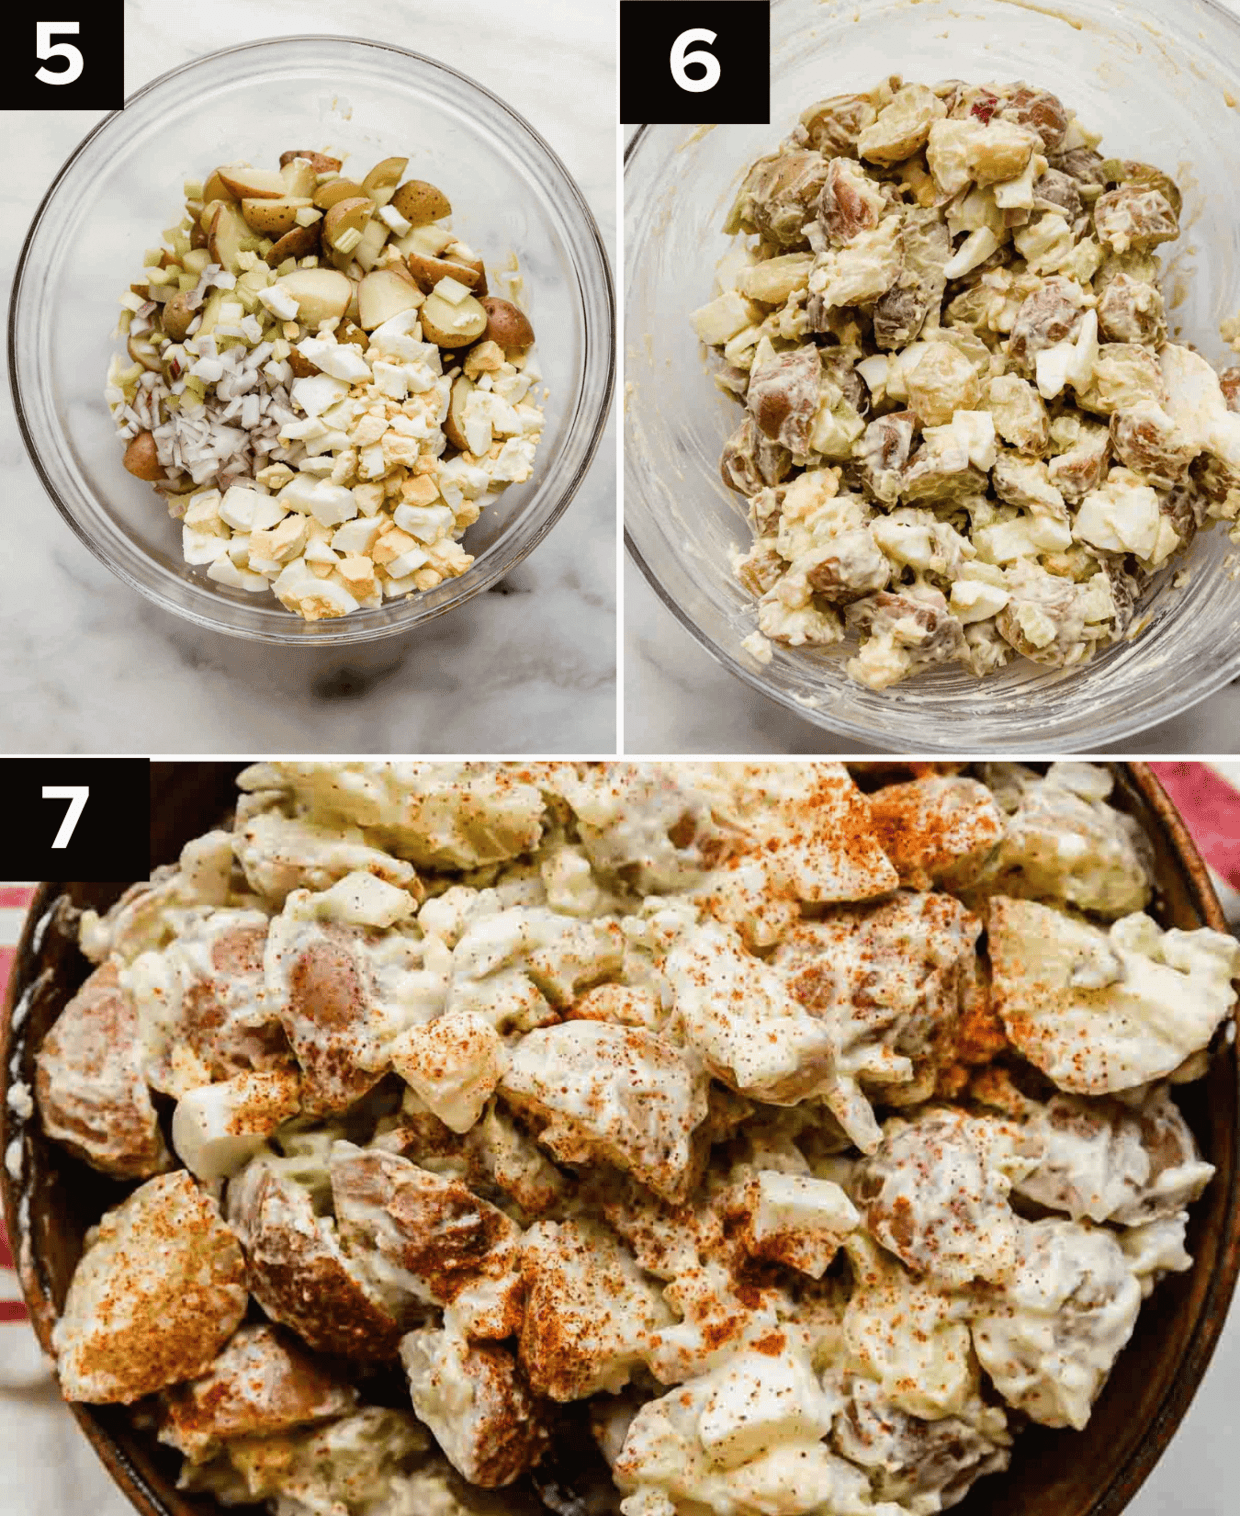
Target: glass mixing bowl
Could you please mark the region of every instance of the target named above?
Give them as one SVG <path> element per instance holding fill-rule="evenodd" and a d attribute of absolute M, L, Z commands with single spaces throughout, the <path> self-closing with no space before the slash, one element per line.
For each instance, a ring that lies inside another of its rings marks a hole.
<path fill-rule="evenodd" d="M 823 96 L 869 88 L 893 71 L 910 80 L 1026 80 L 1054 90 L 1103 140 L 1103 152 L 1155 162 L 1176 174 L 1185 196 L 1184 227 L 1168 287 L 1173 331 L 1217 363 L 1226 359 L 1218 324 L 1240 308 L 1240 221 L 1229 186 L 1240 174 L 1240 18 L 1205 0 L 1049 0 L 1046 5 L 999 0 L 778 0 L 771 5 L 773 110 L 771 125 L 643 126 L 626 157 L 626 533 L 630 551 L 662 599 L 707 650 L 749 684 L 824 728 L 897 750 L 991 752 L 1089 750 L 1179 713 L 1240 674 L 1240 584 L 1230 582 L 1222 561 L 1234 550 L 1220 531 L 1200 534 L 1186 558 L 1188 583 L 1177 589 L 1169 572 L 1145 606 L 1149 629 L 1073 671 L 1046 670 L 1023 659 L 980 681 L 953 664 L 881 693 L 850 682 L 839 660 L 775 645 L 773 662 L 762 667 L 739 646 L 756 624 L 753 599 L 730 575 L 728 548 L 748 545 L 751 532 L 717 471 L 723 442 L 736 424 L 735 402 L 718 392 L 687 317 L 711 296 L 714 267 L 730 243 L 720 229 L 748 164 L 787 134 L 806 105 Z"/>
<path fill-rule="evenodd" d="M 165 608 L 214 630 L 275 644 L 354 644 L 400 632 L 445 613 L 500 580 L 540 542 L 571 501 L 591 462 L 606 422 L 614 375 L 614 302 L 607 255 L 591 212 L 563 164 L 531 126 L 493 94 L 443 63 L 386 44 L 317 35 L 271 39 L 226 49 L 163 75 L 97 126 L 64 165 L 34 218 L 21 255 L 10 308 L 9 354 L 18 421 L 42 483 L 79 538 L 115 573 Z M 298 146 L 344 151 L 366 166 L 388 155 L 408 155 L 411 174 L 441 184 L 454 203 L 453 227 L 497 269 L 517 255 L 547 389 L 546 424 L 532 479 L 509 488 L 467 533 L 465 546 L 477 559 L 466 574 L 424 594 L 334 620 L 306 623 L 270 597 L 220 587 L 181 561 L 180 529 L 148 486 L 126 473 L 103 391 L 121 294 L 142 265 L 142 255 L 180 211 L 183 180 L 224 161 L 270 164 L 281 151 Z"/>

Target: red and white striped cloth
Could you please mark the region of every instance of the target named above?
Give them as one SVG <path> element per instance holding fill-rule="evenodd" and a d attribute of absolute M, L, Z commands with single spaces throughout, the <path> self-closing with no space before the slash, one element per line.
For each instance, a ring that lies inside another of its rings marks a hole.
<path fill-rule="evenodd" d="M 1220 896 L 1233 924 L 1237 921 L 1236 907 L 1240 893 L 1240 761 L 1211 764 L 1195 762 L 1162 762 L 1151 765 L 1172 800 L 1179 810 L 1217 882 L 1221 882 Z"/>

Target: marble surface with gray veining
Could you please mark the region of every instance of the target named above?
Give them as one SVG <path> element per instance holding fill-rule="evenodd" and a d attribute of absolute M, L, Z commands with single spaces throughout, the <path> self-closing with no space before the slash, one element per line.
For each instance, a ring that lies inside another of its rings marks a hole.
<path fill-rule="evenodd" d="M 0 556 L 0 601 L 5 611 L 0 666 L 0 750 L 63 752 L 609 752 L 615 743 L 615 421 L 604 437 L 588 477 L 554 532 L 501 585 L 420 631 L 353 650 L 268 648 L 200 630 L 154 606 L 111 574 L 77 541 L 43 492 L 18 437 L 6 389 L 0 401 L 0 496 L 5 502 L 6 549 Z M 393 0 L 216 0 L 210 5 L 129 0 L 126 6 L 126 92 L 197 56 L 244 40 L 306 32 L 346 33 L 405 45 L 452 63 L 510 102 L 556 149 L 581 187 L 613 257 L 615 242 L 614 20 L 609 7 L 574 0 L 540 0 L 539 4 L 467 0 L 446 8 Z M 6 174 L 0 192 L 0 270 L 8 287 L 27 224 L 61 163 L 99 116 L 86 112 L 11 113 L 5 113 Z"/>

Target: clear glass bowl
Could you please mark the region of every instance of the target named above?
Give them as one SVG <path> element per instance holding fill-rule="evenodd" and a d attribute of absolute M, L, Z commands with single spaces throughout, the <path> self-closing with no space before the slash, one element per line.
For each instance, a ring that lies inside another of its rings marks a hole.
<path fill-rule="evenodd" d="M 1184 231 L 1172 269 L 1172 328 L 1215 362 L 1226 358 L 1218 323 L 1240 309 L 1240 220 L 1229 187 L 1240 173 L 1240 18 L 1205 0 L 1054 0 L 1045 6 L 1010 0 L 778 0 L 771 6 L 773 117 L 771 125 L 643 126 L 626 155 L 626 534 L 630 551 L 662 599 L 707 650 L 749 684 L 822 727 L 895 750 L 992 752 L 1090 750 L 1178 714 L 1240 674 L 1240 584 L 1229 582 L 1221 561 L 1234 550 L 1219 531 L 1200 534 L 1187 556 L 1188 586 L 1176 590 L 1168 573 L 1148 603 L 1149 629 L 1073 671 L 1047 670 L 1022 659 L 980 681 L 953 664 L 881 693 L 850 682 L 839 659 L 776 646 L 772 663 L 763 668 L 738 645 L 755 624 L 752 597 L 730 576 L 728 548 L 750 542 L 749 529 L 717 471 L 723 441 L 735 424 L 735 402 L 717 391 L 687 316 L 711 296 L 714 267 L 730 243 L 720 229 L 747 165 L 787 134 L 805 105 L 831 94 L 868 88 L 893 71 L 909 79 L 1026 80 L 1054 90 L 1091 127 L 1104 132 L 1103 152 L 1153 161 L 1176 174 L 1185 196 Z"/>
<path fill-rule="evenodd" d="M 614 376 L 614 301 L 606 251 L 587 203 L 558 157 L 526 121 L 487 90 L 440 62 L 386 44 L 317 35 L 270 39 L 214 53 L 156 79 L 95 129 L 66 162 L 37 212 L 21 254 L 10 308 L 9 355 L 17 417 L 36 468 L 54 503 L 86 546 L 121 578 L 167 609 L 214 630 L 275 644 L 353 644 L 401 632 L 443 614 L 499 581 L 539 543 L 571 501 L 592 459 L 606 422 Z M 411 173 L 440 184 L 454 203 L 453 225 L 497 270 L 517 254 L 547 389 L 546 425 L 532 480 L 509 488 L 466 535 L 475 562 L 466 574 L 424 594 L 338 619 L 306 624 L 272 598 L 219 587 L 181 562 L 180 531 L 149 487 L 126 473 L 103 393 L 118 301 L 162 229 L 177 219 L 184 180 L 224 161 L 270 162 L 284 149 L 302 146 L 344 150 L 366 166 L 387 155 L 408 155 Z"/>

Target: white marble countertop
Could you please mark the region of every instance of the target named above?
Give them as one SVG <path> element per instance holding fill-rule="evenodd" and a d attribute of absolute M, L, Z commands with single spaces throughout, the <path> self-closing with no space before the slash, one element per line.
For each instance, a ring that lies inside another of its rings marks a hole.
<path fill-rule="evenodd" d="M 502 585 L 411 636 L 384 640 L 359 651 L 269 648 L 202 631 L 156 608 L 112 575 L 74 538 L 44 493 L 20 443 L 7 398 L 7 370 L 0 422 L 0 490 L 9 518 L 9 547 L 0 563 L 0 598 L 7 616 L 0 689 L 5 750 L 59 752 L 607 752 L 615 744 L 615 421 L 604 437 L 588 478 L 554 532 Z M 581 186 L 614 259 L 615 237 L 614 18 L 609 8 L 575 0 L 545 0 L 537 6 L 475 0 L 444 8 L 356 0 L 347 10 L 326 0 L 223 0 L 207 5 L 126 0 L 126 93 L 161 72 L 224 45 L 286 33 L 332 32 L 379 38 L 451 61 L 514 105 L 551 143 Z M 63 160 L 98 118 L 96 112 L 10 113 L 5 118 L 7 175 L 0 196 L 0 269 L 7 287 L 30 218 Z M 564 88 L 566 57 L 571 57 L 572 88 Z"/>

